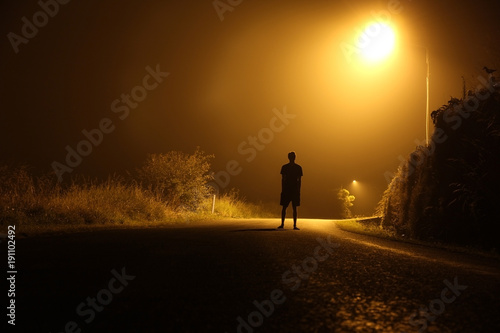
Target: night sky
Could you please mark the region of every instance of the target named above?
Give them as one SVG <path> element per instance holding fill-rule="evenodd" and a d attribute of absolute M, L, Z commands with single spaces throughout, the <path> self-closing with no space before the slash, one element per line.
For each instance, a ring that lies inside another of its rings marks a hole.
<path fill-rule="evenodd" d="M 240 172 L 230 177 L 226 190 L 234 186 L 250 201 L 274 202 L 279 212 L 280 167 L 287 162 L 287 153 L 293 149 L 303 170 L 301 216 L 329 218 L 335 214 L 336 189 L 343 185 L 356 196 L 354 214 L 370 214 L 387 186 L 385 172 L 394 172 L 400 163 L 399 156 L 407 156 L 425 137 L 425 50 L 418 45 L 429 48 L 431 73 L 430 82 L 430 109 L 434 111 L 453 97 L 461 97 L 463 75 L 468 89 L 475 89 L 483 67 L 500 68 L 500 46 L 499 1 L 473 0 L 352 1 L 286 0 L 219 1 L 217 11 L 212 1 L 117 1 L 62 1 L 23 1 L 3 0 L 0 7 L 3 38 L 0 57 L 1 75 L 0 152 L 3 163 L 27 163 L 40 172 L 51 171 L 54 161 L 66 165 L 67 146 L 73 149 L 92 132 L 96 145 L 79 147 L 88 155 L 75 162 L 74 172 L 61 175 L 65 183 L 75 174 L 103 177 L 139 167 L 148 154 L 179 150 L 192 153 L 197 147 L 214 156 L 213 172 L 225 170 L 228 162 Z M 391 58 L 377 66 L 363 66 L 343 54 L 341 45 L 355 45 L 356 34 L 383 12 L 391 14 L 389 18 L 397 33 L 397 44 Z M 26 25 L 35 21 L 39 23 L 35 30 Z M 39 13 L 44 5 L 50 15 Z M 353 179 L 359 181 L 355 189 L 351 184 Z"/>

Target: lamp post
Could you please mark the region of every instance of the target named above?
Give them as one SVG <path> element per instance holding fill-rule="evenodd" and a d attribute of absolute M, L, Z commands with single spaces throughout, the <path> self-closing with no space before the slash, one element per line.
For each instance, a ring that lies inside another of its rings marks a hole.
<path fill-rule="evenodd" d="M 427 147 L 429 144 L 429 116 L 430 118 L 429 111 L 429 106 L 430 100 L 429 102 L 430 88 L 430 70 L 429 55 L 429 51 L 428 47 L 425 47 L 426 55 L 426 143 Z"/>
<path fill-rule="evenodd" d="M 430 104 L 430 67 L 429 48 L 426 46 L 419 45 L 417 44 L 413 44 L 414 46 L 422 48 L 425 50 L 426 72 L 426 99 L 425 122 L 425 140 L 427 147 L 429 144 L 429 136 L 430 114 L 429 110 Z"/>
<path fill-rule="evenodd" d="M 391 52 L 395 42 L 395 35 L 390 26 L 380 23 L 375 23 L 369 26 L 368 26 L 363 35 L 369 39 L 374 37 L 378 40 L 375 41 L 378 44 L 374 51 L 367 49 L 362 52 L 365 58 L 371 62 L 380 60 L 386 56 Z M 428 47 L 414 44 L 414 46 L 420 47 L 425 50 L 426 72 L 426 98 L 425 121 L 425 139 L 426 145 L 429 145 L 429 124 L 430 116 L 429 112 L 430 102 L 430 72 L 429 49 Z M 383 31 L 383 33 L 379 33 L 374 36 L 373 33 L 370 33 L 370 29 L 379 31 Z M 373 28 L 374 26 L 378 26 L 378 30 Z M 368 44 L 373 41 L 374 40 L 369 40 Z"/>

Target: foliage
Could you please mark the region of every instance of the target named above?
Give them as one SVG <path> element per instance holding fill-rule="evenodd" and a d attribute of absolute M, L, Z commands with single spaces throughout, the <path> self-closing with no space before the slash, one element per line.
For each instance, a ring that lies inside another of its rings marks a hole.
<path fill-rule="evenodd" d="M 210 156 L 198 151 L 191 155 L 175 152 L 151 156 L 143 170 L 151 182 L 148 186 L 136 179 L 113 176 L 104 181 L 93 180 L 88 178 L 75 176 L 67 186 L 61 185 L 53 175 L 34 176 L 27 166 L 12 166 L 0 165 L 0 229 L 5 231 L 7 225 L 15 224 L 23 228 L 32 230 L 57 227 L 111 225 L 146 225 L 230 217 L 268 217 L 272 215 L 259 205 L 247 202 L 239 194 L 237 190 L 233 190 L 216 198 L 215 214 L 211 214 L 212 206 L 212 197 L 207 195 L 205 184 L 211 178 L 208 174 Z M 152 184 L 153 176 L 157 176 L 161 184 Z M 169 174 L 173 179 L 160 178 Z"/>
<path fill-rule="evenodd" d="M 143 166 L 138 171 L 139 179 L 145 187 L 150 190 L 162 200 L 171 206 L 186 208 L 192 210 L 196 210 L 201 203 L 209 194 L 209 190 L 206 183 L 213 178 L 209 175 L 210 161 L 213 157 L 197 149 L 193 154 L 176 151 L 160 154 L 150 154 Z"/>
<path fill-rule="evenodd" d="M 415 239 L 438 240 L 461 244 L 472 244 L 498 249 L 500 244 L 495 233 L 500 216 L 499 200 L 500 174 L 500 95 L 497 87 L 493 93 L 483 89 L 475 92 L 475 96 L 489 96 L 483 99 L 471 95 L 462 100 L 453 99 L 446 105 L 432 113 L 435 130 L 429 146 L 419 146 L 399 168 L 380 201 L 377 213 L 382 216 L 382 227 L 396 231 L 399 234 L 406 234 Z"/>
<path fill-rule="evenodd" d="M 337 197 L 341 204 L 341 208 L 342 210 L 341 214 L 343 218 L 350 218 L 352 217 L 352 213 L 350 209 L 354 205 L 353 202 L 355 200 L 355 196 L 351 195 L 349 191 L 347 189 L 341 188 L 340 188 L 337 194 Z"/>

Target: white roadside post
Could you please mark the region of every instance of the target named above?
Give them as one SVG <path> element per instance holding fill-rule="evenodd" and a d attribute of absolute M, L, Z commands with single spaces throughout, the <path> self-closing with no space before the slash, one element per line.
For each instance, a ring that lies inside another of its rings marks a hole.
<path fill-rule="evenodd" d="M 215 204 L 216 194 L 213 195 L 212 205 L 212 209 L 211 213 L 214 214 Z"/>

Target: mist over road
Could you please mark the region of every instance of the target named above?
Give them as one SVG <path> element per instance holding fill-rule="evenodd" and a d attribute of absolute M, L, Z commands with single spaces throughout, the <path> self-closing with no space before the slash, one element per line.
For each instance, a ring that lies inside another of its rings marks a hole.
<path fill-rule="evenodd" d="M 277 230 L 279 219 L 238 219 L 180 224 L 171 227 L 104 230 L 52 236 L 28 237 L 17 241 L 16 329 L 21 332 L 300 332 L 405 332 L 490 332 L 498 332 L 500 328 L 500 265 L 497 259 L 392 241 L 341 231 L 332 220 L 299 220 L 300 231 L 292 231 L 292 222 L 288 219 L 282 232 Z"/>

